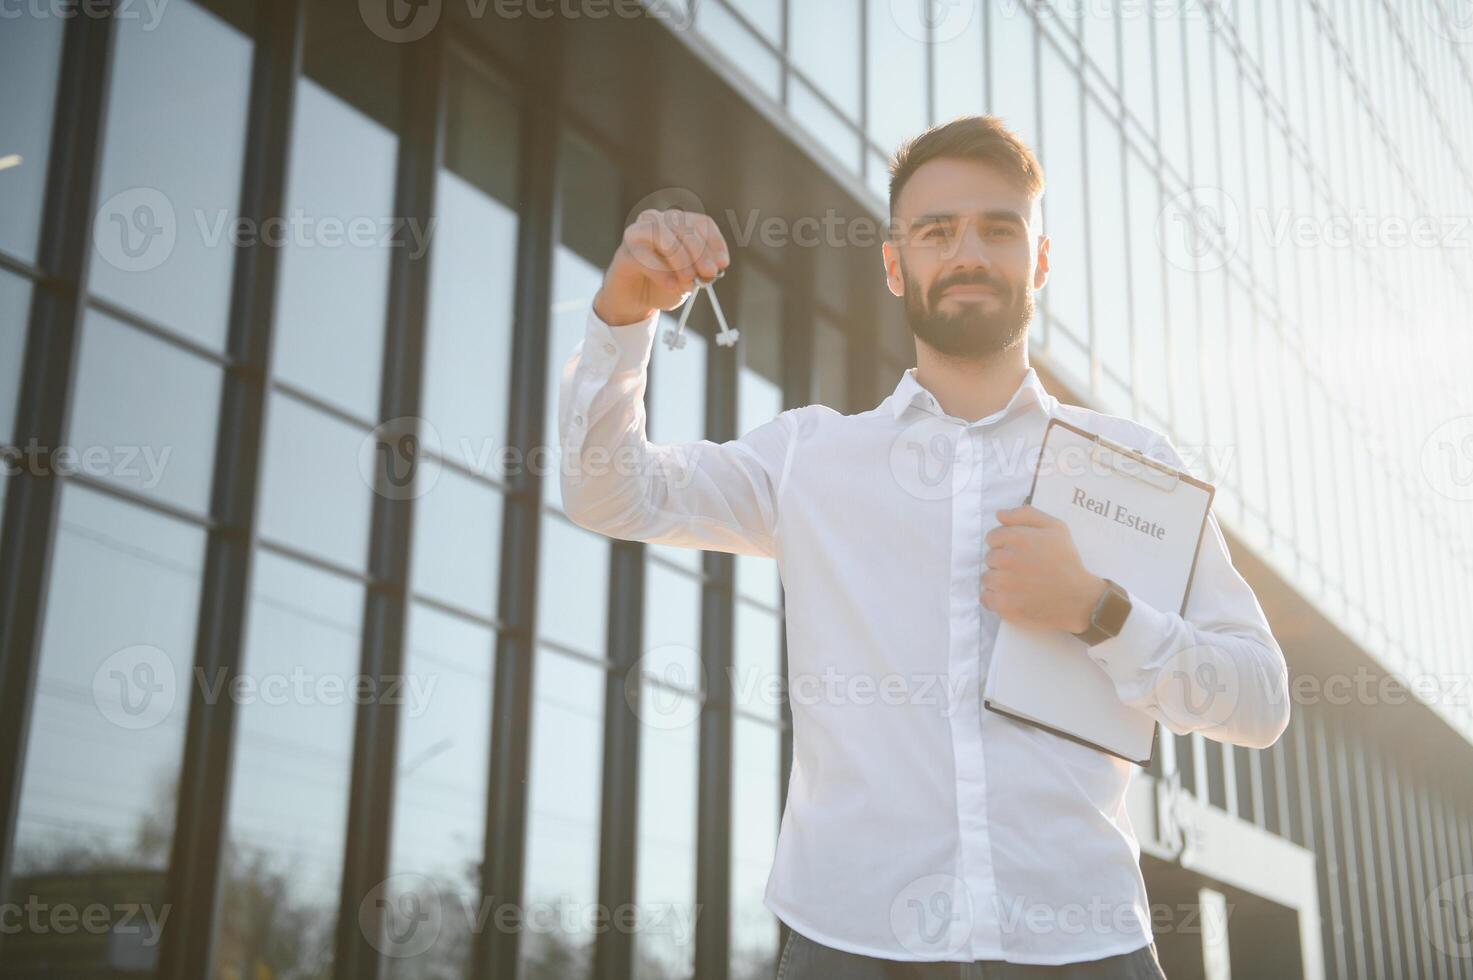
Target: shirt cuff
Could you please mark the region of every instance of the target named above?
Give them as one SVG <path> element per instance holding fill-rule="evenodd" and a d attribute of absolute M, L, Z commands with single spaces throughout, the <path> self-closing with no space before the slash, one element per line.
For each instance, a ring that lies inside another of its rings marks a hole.
<path fill-rule="evenodd" d="M 646 319 L 628 325 L 612 326 L 603 321 L 590 305 L 583 348 L 584 357 L 589 363 L 619 371 L 639 369 L 647 364 L 660 318 L 660 311 L 656 310 Z"/>
<path fill-rule="evenodd" d="M 1171 633 L 1171 616 L 1152 607 L 1127 589 L 1132 607 L 1118 635 L 1086 648 L 1089 657 L 1106 672 L 1121 692 L 1150 690 L 1153 685 L 1157 657 L 1162 646 Z"/>

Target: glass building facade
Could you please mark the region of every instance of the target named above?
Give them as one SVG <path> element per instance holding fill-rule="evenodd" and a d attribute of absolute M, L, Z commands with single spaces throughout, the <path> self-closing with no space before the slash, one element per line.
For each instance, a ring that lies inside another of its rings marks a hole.
<path fill-rule="evenodd" d="M 872 241 L 798 241 L 800 222 L 834 216 L 847 234 L 884 219 L 888 154 L 927 125 L 967 112 L 1000 114 L 1040 155 L 1053 269 L 1031 336 L 1033 359 L 1059 396 L 1162 429 L 1217 491 L 1217 515 L 1279 635 L 1296 682 L 1291 729 L 1265 752 L 1168 737 L 1131 798 L 1168 975 L 1473 978 L 1473 384 L 1473 32 L 1447 0 L 1184 0 L 1174 4 L 795 0 L 524 4 L 180 0 L 156 7 L 117 1 L 73 8 L 35 3 L 0 13 L 0 614 L 0 977 L 284 977 L 771 978 L 785 936 L 761 901 L 781 819 L 792 734 L 784 699 L 783 594 L 775 567 L 762 560 L 610 541 L 576 526 L 560 510 L 556 443 L 558 378 L 629 215 L 673 192 L 700 198 L 735 248 L 721 297 L 743 342 L 726 351 L 702 308 L 681 351 L 656 344 L 646 402 L 652 440 L 731 439 L 796 404 L 865 411 L 891 390 L 914 353 Z M 792 238 L 743 237 L 773 216 Z M 95 929 L 52 914 L 98 907 Z M 1189 923 L 1225 906 L 1220 934 Z"/>

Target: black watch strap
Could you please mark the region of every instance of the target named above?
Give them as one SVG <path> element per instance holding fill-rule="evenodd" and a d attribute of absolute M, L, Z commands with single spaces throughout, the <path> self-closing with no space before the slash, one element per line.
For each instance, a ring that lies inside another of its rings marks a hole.
<path fill-rule="evenodd" d="M 1117 636 L 1122 628 L 1131 609 L 1131 602 L 1127 591 L 1117 583 L 1105 578 L 1106 588 L 1092 612 L 1090 624 L 1085 630 L 1074 634 L 1088 645 L 1092 646 L 1107 639 Z"/>

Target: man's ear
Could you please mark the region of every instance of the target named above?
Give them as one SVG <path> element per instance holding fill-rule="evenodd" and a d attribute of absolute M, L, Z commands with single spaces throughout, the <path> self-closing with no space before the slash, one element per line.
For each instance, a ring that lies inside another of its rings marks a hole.
<path fill-rule="evenodd" d="M 893 240 L 887 240 L 882 243 L 882 258 L 886 275 L 887 287 L 893 296 L 900 297 L 904 296 L 904 280 L 900 270 L 898 246 Z"/>
<path fill-rule="evenodd" d="M 1049 255 L 1051 240 L 1046 234 L 1040 234 L 1037 252 L 1033 286 L 1034 290 L 1041 289 L 1047 281 L 1049 270 Z"/>

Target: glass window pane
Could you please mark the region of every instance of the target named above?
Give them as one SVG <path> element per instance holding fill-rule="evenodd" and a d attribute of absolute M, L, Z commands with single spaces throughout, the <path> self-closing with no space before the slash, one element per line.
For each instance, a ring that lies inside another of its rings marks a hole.
<path fill-rule="evenodd" d="M 783 680 L 781 660 L 782 623 L 778 613 L 739 600 L 735 613 L 733 671 L 733 696 L 740 709 L 778 722 L 781 715 L 781 688 Z"/>
<path fill-rule="evenodd" d="M 1158 238 L 1158 221 L 1161 216 L 1160 191 L 1156 176 L 1134 151 L 1127 153 L 1130 270 L 1132 290 L 1133 324 L 1136 347 L 1136 362 L 1138 366 L 1137 392 L 1143 405 L 1163 419 L 1168 417 L 1169 373 L 1166 366 L 1166 349 L 1167 326 L 1164 315 L 1164 292 L 1162 280 L 1162 253 Z"/>
<path fill-rule="evenodd" d="M 739 714 L 734 717 L 731 867 L 732 918 L 730 934 L 731 980 L 764 980 L 773 976 L 777 966 L 778 920 L 764 905 L 763 899 L 776 848 L 780 815 L 780 731 L 766 723 Z"/>
<path fill-rule="evenodd" d="M 634 977 L 652 980 L 692 976 L 694 967 L 697 812 L 697 780 L 699 768 L 699 706 L 694 699 L 646 681 L 642 688 L 643 697 L 686 702 L 681 709 L 662 703 L 653 716 L 667 721 L 643 725 L 640 730 L 639 833 L 635 887 L 637 926 L 634 936 Z"/>
<path fill-rule="evenodd" d="M 696 20 L 696 28 L 719 45 L 719 53 L 728 58 L 768 97 L 775 101 L 781 98 L 782 65 L 777 55 L 763 43 L 759 35 L 743 24 L 718 1 L 699 4 Z M 738 0 L 737 6 L 755 6 L 768 4 L 772 0 Z M 774 35 L 772 42 L 775 46 L 780 43 L 780 36 Z M 780 26 L 780 10 L 776 16 Z"/>
<path fill-rule="evenodd" d="M 800 81 L 794 81 L 789 94 L 789 109 L 802 130 L 845 166 L 857 172 L 862 165 L 862 143 L 859 129 L 837 114 L 807 86 Z"/>
<path fill-rule="evenodd" d="M 390 130 L 308 77 L 298 83 L 286 213 L 290 221 L 283 250 L 273 370 L 280 376 L 364 418 L 377 419 L 391 248 L 402 247 L 414 255 L 425 247 L 419 222 L 394 219 L 394 203 L 397 138 Z"/>
<path fill-rule="evenodd" d="M 931 49 L 934 57 L 934 75 L 935 121 L 943 122 L 959 116 L 986 112 L 985 79 L 987 55 L 984 34 L 985 11 L 982 4 L 958 3 L 930 9 L 941 15 L 933 29 Z M 919 5 L 897 5 L 894 9 L 922 10 Z"/>
<path fill-rule="evenodd" d="M 1005 3 L 994 6 L 989 12 L 990 78 L 991 112 L 999 117 L 1031 147 L 1038 151 L 1038 116 L 1036 94 L 1036 27 L 1027 5 L 1019 3 Z M 1042 163 L 1047 180 L 1052 178 L 1045 159 Z"/>
<path fill-rule="evenodd" d="M 400 724 L 389 896 L 388 973 L 393 980 L 462 976 L 474 941 L 473 922 L 458 912 L 479 906 L 481 884 L 479 870 L 484 848 L 486 791 L 496 635 L 486 628 L 416 603 L 410 607 L 405 665 L 405 693 Z M 416 908 L 399 901 L 412 894 L 440 905 L 433 942 L 421 951 L 422 939 L 410 931 L 410 921 L 394 914 Z"/>
<path fill-rule="evenodd" d="M 15 414 L 19 395 L 32 288 L 28 281 L 0 271 L 0 443 L 8 443 L 14 438 Z M 0 494 L 3 494 L 4 480 L 0 480 Z"/>
<path fill-rule="evenodd" d="M 261 535 L 312 552 L 353 569 L 366 568 L 369 524 L 372 506 L 372 486 L 360 468 L 360 459 L 367 454 L 371 466 L 371 435 L 282 393 L 271 396 L 267 411 L 264 469 L 260 508 Z"/>
<path fill-rule="evenodd" d="M 1156 19 L 1156 63 L 1161 123 L 1160 133 L 1161 149 L 1167 163 L 1183 176 L 1188 175 L 1188 146 L 1191 130 L 1191 114 L 1188 110 L 1187 72 L 1185 63 L 1183 18 L 1174 11 L 1164 8 Z"/>
<path fill-rule="evenodd" d="M 1040 156 L 1047 183 L 1043 201 L 1043 230 L 1051 237 L 1050 277 L 1043 291 L 1049 314 L 1056 323 L 1061 322 L 1082 345 L 1088 336 L 1087 255 L 1083 234 L 1085 223 L 1084 175 L 1079 77 L 1048 45 L 1043 48 L 1044 117 L 1045 125 Z M 1065 346 L 1054 342 L 1054 333 L 1050 333 L 1050 350 L 1056 357 L 1068 353 Z M 1087 367 L 1077 375 L 1080 379 L 1088 379 Z"/>
<path fill-rule="evenodd" d="M 606 622 L 610 539 L 581 528 L 558 516 L 544 515 L 542 521 L 537 618 L 539 635 L 543 638 L 598 657 L 604 657 L 607 645 Z"/>
<path fill-rule="evenodd" d="M 839 112 L 852 120 L 858 120 L 860 109 L 860 0 L 830 0 L 824 4 L 788 3 L 790 56 L 794 65 L 835 104 Z"/>
<path fill-rule="evenodd" d="M 101 313 L 90 311 L 85 315 L 68 443 L 77 452 L 77 467 L 84 473 L 202 514 L 208 513 L 222 377 L 217 366 Z"/>
<path fill-rule="evenodd" d="M 1088 151 L 1089 165 L 1087 175 L 1090 213 L 1091 259 L 1093 267 L 1091 276 L 1094 352 L 1105 369 L 1103 394 L 1117 412 L 1130 413 L 1131 352 L 1130 317 L 1127 302 L 1128 269 L 1125 250 L 1119 246 L 1126 228 L 1121 132 L 1092 99 L 1087 99 Z"/>
<path fill-rule="evenodd" d="M 1116 5 L 1110 4 L 1084 5 L 1079 11 L 1079 25 L 1086 55 L 1112 85 L 1118 85 L 1116 47 Z M 1126 11 L 1120 10 L 1120 16 L 1127 16 Z"/>
<path fill-rule="evenodd" d="M 5 273 L 0 273 L 0 445 L 10 443 L 14 438 L 15 415 L 20 386 L 31 291 L 30 283 Z M 6 460 L 6 465 L 0 469 L 0 515 L 2 515 L 10 481 L 9 476 L 10 464 Z"/>
<path fill-rule="evenodd" d="M 919 134 L 928 125 L 927 50 L 926 37 L 916 19 L 896 17 L 901 12 L 915 13 L 920 7 L 912 4 L 893 4 L 888 0 L 868 0 L 868 132 L 884 153 L 893 153 L 901 143 Z M 826 46 L 843 42 L 828 35 L 826 26 L 814 32 L 814 44 Z"/>
<path fill-rule="evenodd" d="M 0 248 L 27 262 L 34 262 L 38 248 L 57 81 L 65 19 L 53 16 L 8 16 L 0 36 L 0 92 L 7 93 L 0 103 L 0 190 Z"/>
<path fill-rule="evenodd" d="M 234 252 L 232 237 L 239 202 L 252 52 L 251 40 L 233 27 L 188 0 L 178 0 L 155 24 L 145 17 L 117 18 L 113 73 L 93 241 L 98 255 L 91 265 L 89 288 L 95 293 L 178 330 L 211 347 L 222 349 L 227 331 Z"/>
<path fill-rule="evenodd" d="M 1121 34 L 1121 47 L 1126 54 L 1122 62 L 1121 92 L 1126 111 L 1133 115 L 1149 135 L 1155 135 L 1153 84 L 1153 59 L 1151 55 L 1153 16 L 1145 5 L 1130 5 L 1120 11 L 1119 29 Z"/>
<path fill-rule="evenodd" d="M 415 592 L 489 618 L 495 615 L 499 574 L 503 500 L 502 494 L 486 483 L 445 466 L 431 489 L 418 499 L 412 549 L 411 585 Z"/>
<path fill-rule="evenodd" d="M 525 931 L 520 947 L 520 980 L 575 980 L 587 977 L 591 970 L 595 924 L 588 912 L 596 906 L 599 844 L 605 673 L 600 667 L 548 650 L 538 650 L 535 660 L 524 899 L 523 913 L 548 924 L 548 928 Z"/>
<path fill-rule="evenodd" d="M 848 348 L 847 339 L 839 327 L 831 321 L 821 317 L 815 320 L 812 381 L 812 403 L 826 405 L 840 412 L 847 411 L 848 394 L 847 387 L 847 372 Z"/>
<path fill-rule="evenodd" d="M 73 484 L 63 485 L 18 823 L 12 895 L 34 895 L 42 901 L 108 905 L 135 901 L 161 914 L 176 804 L 175 790 L 184 739 L 205 539 L 201 530 Z M 52 976 L 63 948 L 70 962 L 89 944 L 99 963 L 106 959 L 108 936 L 70 937 L 22 932 L 5 936 L 5 965 L 18 976 Z M 137 953 L 145 976 L 157 967 L 157 937 L 139 934 Z"/>
<path fill-rule="evenodd" d="M 701 646 L 701 621 L 702 587 L 698 579 L 659 562 L 647 560 L 644 595 L 644 623 L 643 642 L 646 652 L 658 648 L 670 648 L 659 657 L 662 664 L 679 662 L 686 669 L 675 682 L 689 684 L 686 680 L 698 665 Z"/>
<path fill-rule="evenodd" d="M 340 886 L 355 711 L 353 692 L 359 659 L 364 595 L 357 584 L 262 550 L 256 555 L 242 682 L 236 691 L 238 722 L 225 858 L 225 876 L 216 950 L 215 976 L 321 976 L 330 973 Z"/>
<path fill-rule="evenodd" d="M 440 171 L 437 183 L 435 242 L 431 256 L 423 411 L 437 431 L 445 455 L 491 476 L 500 469 L 498 453 L 506 441 L 512 340 L 512 304 L 518 219 L 514 204 L 518 132 L 516 115 L 498 91 L 470 69 L 452 70 L 447 142 L 447 168 Z"/>

